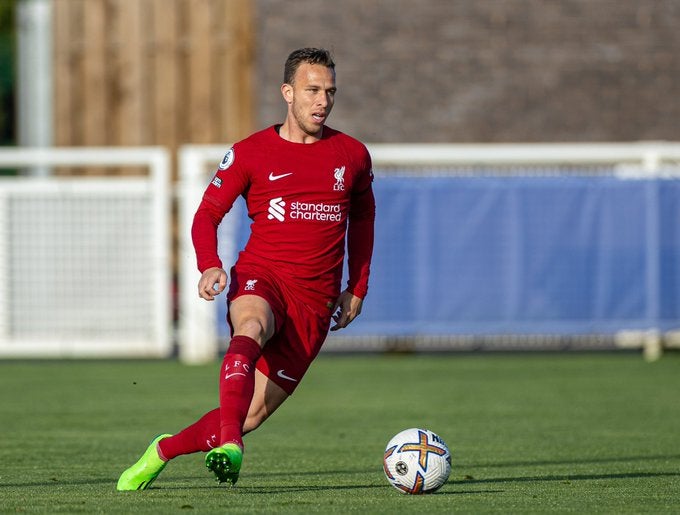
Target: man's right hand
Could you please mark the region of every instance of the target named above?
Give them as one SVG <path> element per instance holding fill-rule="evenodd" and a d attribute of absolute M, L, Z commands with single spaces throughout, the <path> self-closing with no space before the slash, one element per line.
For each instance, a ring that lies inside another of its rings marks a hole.
<path fill-rule="evenodd" d="M 216 295 L 219 295 L 226 288 L 227 280 L 227 273 L 221 268 L 214 267 L 208 269 L 203 272 L 198 284 L 198 292 L 200 297 L 208 301 L 214 300 Z"/>

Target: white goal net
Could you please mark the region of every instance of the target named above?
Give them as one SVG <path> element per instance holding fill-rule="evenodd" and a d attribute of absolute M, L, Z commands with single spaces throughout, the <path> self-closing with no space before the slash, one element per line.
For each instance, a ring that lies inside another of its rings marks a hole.
<path fill-rule="evenodd" d="M 159 148 L 61 149 L 4 149 L 0 151 L 0 168 L 19 169 L 19 173 L 0 176 L 0 357 L 163 357 L 172 352 L 171 325 L 169 163 L 167 152 Z M 52 175 L 49 170 L 57 166 L 80 167 L 136 167 L 147 173 L 141 175 L 111 176 L 95 175 L 63 176 Z M 42 170 L 40 174 L 30 174 L 30 168 Z"/>

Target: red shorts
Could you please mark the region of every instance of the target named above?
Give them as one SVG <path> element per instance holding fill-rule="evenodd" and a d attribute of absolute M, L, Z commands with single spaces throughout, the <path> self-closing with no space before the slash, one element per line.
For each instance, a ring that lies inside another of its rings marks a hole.
<path fill-rule="evenodd" d="M 320 302 L 318 298 L 306 297 L 303 291 L 294 291 L 281 280 L 263 267 L 251 264 L 241 265 L 237 263 L 230 271 L 230 285 L 227 297 L 228 303 L 243 295 L 257 295 L 266 300 L 274 313 L 276 326 L 275 333 L 265 345 L 261 356 L 256 365 L 258 370 L 283 389 L 288 395 L 292 394 L 321 348 L 328 334 L 332 312 L 328 302 Z M 227 319 L 233 334 L 233 327 L 227 311 Z"/>

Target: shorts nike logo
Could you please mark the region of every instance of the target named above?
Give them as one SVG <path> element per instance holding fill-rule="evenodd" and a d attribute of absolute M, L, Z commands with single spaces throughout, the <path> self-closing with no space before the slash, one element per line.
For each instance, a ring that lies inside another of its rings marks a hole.
<path fill-rule="evenodd" d="M 286 375 L 284 369 L 280 369 L 279 371 L 278 369 L 277 376 L 279 377 L 290 381 L 297 382 L 297 379 L 291 377 Z"/>
<path fill-rule="evenodd" d="M 269 176 L 269 180 L 271 181 L 275 181 L 282 178 L 286 177 L 293 174 L 292 172 L 282 174 L 278 175 L 274 175 L 273 172 L 270 172 Z"/>

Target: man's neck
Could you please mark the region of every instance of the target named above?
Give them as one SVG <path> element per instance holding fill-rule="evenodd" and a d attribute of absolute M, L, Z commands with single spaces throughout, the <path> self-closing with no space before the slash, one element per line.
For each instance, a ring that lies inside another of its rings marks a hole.
<path fill-rule="evenodd" d="M 278 132 L 280 137 L 287 141 L 295 143 L 309 144 L 317 142 L 322 138 L 323 128 L 317 133 L 313 135 L 309 134 L 297 127 L 293 128 L 293 126 L 287 119 L 279 128 Z"/>

